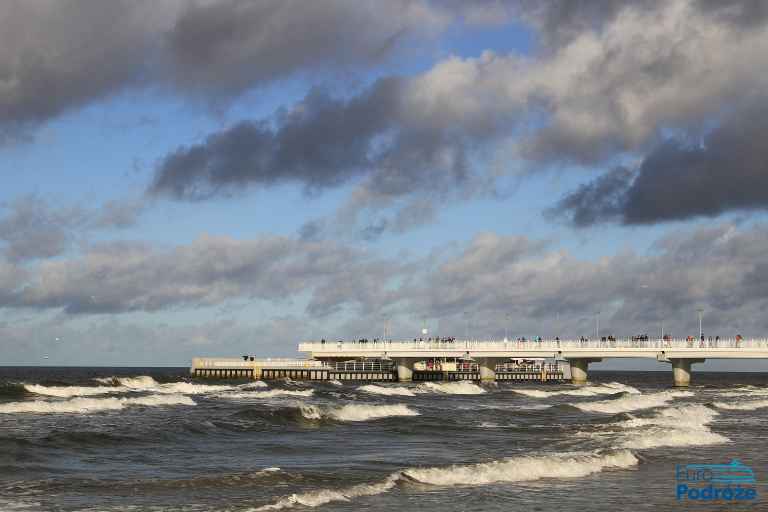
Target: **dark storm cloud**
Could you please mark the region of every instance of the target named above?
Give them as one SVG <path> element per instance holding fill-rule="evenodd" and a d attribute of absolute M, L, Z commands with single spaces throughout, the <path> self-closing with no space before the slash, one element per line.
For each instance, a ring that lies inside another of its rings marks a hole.
<path fill-rule="evenodd" d="M 174 79 L 180 88 L 236 92 L 297 73 L 323 73 L 330 69 L 374 65 L 391 54 L 401 40 L 413 36 L 420 37 L 442 28 L 449 20 L 424 2 L 413 0 L 398 0 L 383 2 L 372 0 L 355 1 L 333 0 L 307 2 L 302 0 L 283 0 L 277 1 L 223 0 L 215 3 L 187 3 L 167 37 L 173 58 Z"/>
<path fill-rule="evenodd" d="M 231 98 L 249 89 L 302 73 L 359 69 L 376 65 L 404 46 L 399 42 L 427 40 L 448 26 L 449 14 L 420 0 L 396 0 L 391 2 L 330 0 L 314 2 L 271 0 L 255 2 L 240 0 L 151 2 L 146 0 L 9 0 L 0 4 L 0 136 L 6 139 L 47 120 L 130 87 L 160 86 L 185 96 L 194 96 L 213 101 Z"/>
<path fill-rule="evenodd" d="M 636 175 L 621 169 L 610 172 L 583 186 L 563 198 L 552 210 L 555 214 L 565 215 L 578 227 L 609 221 L 617 221 L 627 224 L 646 224 L 705 216 L 713 217 L 728 211 L 768 210 L 768 145 L 763 141 L 768 140 L 768 102 L 761 100 L 737 111 L 705 137 L 701 142 L 669 141 L 659 146 L 643 160 Z"/>
<path fill-rule="evenodd" d="M 98 0 L 42 0 L 36 1 L 10 0 L 0 4 L 0 139 L 13 136 L 26 127 L 56 116 L 67 110 L 102 98 L 127 86 L 141 83 L 147 53 L 155 44 L 154 32 L 156 23 L 163 17 L 163 6 L 154 2 L 121 0 L 105 2 Z"/>
<path fill-rule="evenodd" d="M 624 195 L 631 184 L 633 173 L 627 169 L 619 167 L 602 175 L 593 181 L 582 185 L 559 201 L 556 206 L 545 212 L 546 216 L 552 218 L 563 216 L 567 217 L 574 226 L 582 227 L 606 221 L 620 219 L 624 209 Z"/>
<path fill-rule="evenodd" d="M 167 156 L 160 165 L 150 191 L 156 194 L 167 194 L 180 199 L 202 199 L 219 194 L 228 194 L 245 185 L 253 184 L 268 185 L 290 182 L 302 184 L 308 189 L 320 189 L 343 183 L 356 174 L 364 172 L 372 163 L 375 139 L 389 127 L 398 107 L 396 100 L 399 83 L 396 79 L 380 80 L 366 92 L 347 101 L 337 100 L 318 90 L 311 91 L 304 100 L 289 111 L 283 110 L 278 113 L 273 124 L 267 121 L 243 122 L 224 131 L 209 136 L 203 143 L 189 147 L 182 147 Z"/>

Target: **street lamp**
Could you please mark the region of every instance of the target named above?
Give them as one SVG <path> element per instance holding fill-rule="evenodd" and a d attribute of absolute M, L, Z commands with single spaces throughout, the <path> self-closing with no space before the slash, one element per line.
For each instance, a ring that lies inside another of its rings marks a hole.
<path fill-rule="evenodd" d="M 596 315 L 596 339 L 598 340 L 600 339 L 599 332 L 599 317 L 601 312 L 597 310 Z"/>
<path fill-rule="evenodd" d="M 510 317 L 510 313 L 506 313 L 505 332 L 504 342 L 508 341 L 508 329 Z"/>
<path fill-rule="evenodd" d="M 465 340 L 469 340 L 469 333 L 468 335 L 469 327 L 469 313 L 466 311 L 464 311 L 463 314 L 465 321 Z"/>
<path fill-rule="evenodd" d="M 699 335 L 700 337 L 703 336 L 702 323 L 703 310 L 702 308 L 698 308 L 697 310 L 699 319 Z"/>

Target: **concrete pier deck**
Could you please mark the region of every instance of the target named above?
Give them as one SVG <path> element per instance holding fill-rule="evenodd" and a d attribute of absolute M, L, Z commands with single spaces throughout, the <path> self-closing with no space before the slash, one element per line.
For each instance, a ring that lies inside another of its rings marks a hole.
<path fill-rule="evenodd" d="M 621 339 L 609 341 L 555 340 L 550 339 L 538 341 L 494 340 L 463 340 L 441 341 L 419 340 L 397 341 L 387 340 L 372 342 L 307 342 L 299 344 L 299 351 L 317 361 L 356 358 L 380 358 L 393 361 L 397 368 L 398 379 L 402 381 L 412 381 L 413 362 L 427 358 L 463 358 L 479 361 L 480 380 L 496 380 L 495 368 L 500 362 L 511 358 L 520 359 L 551 358 L 570 363 L 572 383 L 581 384 L 587 381 L 589 363 L 601 361 L 608 358 L 634 358 L 653 359 L 670 364 L 673 370 L 673 385 L 684 387 L 690 384 L 692 365 L 708 359 L 745 359 L 768 358 L 768 338 L 752 339 L 721 338 L 717 340 L 657 339 L 643 340 Z"/>

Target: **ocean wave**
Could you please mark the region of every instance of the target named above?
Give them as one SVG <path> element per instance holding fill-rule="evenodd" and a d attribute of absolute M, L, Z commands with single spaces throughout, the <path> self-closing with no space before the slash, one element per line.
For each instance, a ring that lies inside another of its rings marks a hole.
<path fill-rule="evenodd" d="M 62 401 L 56 401 L 38 400 L 0 404 L 0 414 L 29 413 L 79 413 L 83 414 L 111 410 L 119 410 L 129 406 L 146 406 L 197 405 L 189 397 L 182 395 L 161 395 L 130 398 L 73 398 Z"/>
<path fill-rule="evenodd" d="M 330 380 L 327 382 L 335 386 L 343 386 L 343 384 L 341 381 L 334 379 Z"/>
<path fill-rule="evenodd" d="M 11 382 L 0 382 L 0 398 L 20 398 L 25 396 L 28 392 L 23 384 L 19 383 Z"/>
<path fill-rule="evenodd" d="M 593 386 L 585 386 L 571 389 L 552 391 L 548 391 L 533 389 L 512 389 L 512 392 L 534 398 L 548 398 L 554 396 L 559 396 L 563 395 L 570 396 L 596 396 L 614 394 L 623 392 L 633 394 L 640 394 L 641 392 L 634 387 L 615 382 Z"/>
<path fill-rule="evenodd" d="M 693 396 L 692 393 L 684 391 L 663 391 L 661 392 L 646 394 L 633 394 L 624 396 L 614 400 L 609 400 L 571 404 L 575 407 L 587 412 L 595 412 L 612 414 L 656 407 L 664 405 L 676 398 Z"/>
<path fill-rule="evenodd" d="M 537 480 L 544 478 L 573 478 L 585 476 L 611 468 L 627 468 L 637 464 L 638 460 L 631 451 L 626 450 L 608 454 L 597 454 L 591 453 L 517 457 L 486 463 L 440 468 L 410 469 L 403 471 L 404 475 L 421 483 L 443 486 L 464 485 L 479 485 L 503 482 L 519 482 Z"/>
<path fill-rule="evenodd" d="M 640 449 L 721 444 L 731 442 L 728 438 L 711 431 L 708 424 L 718 415 L 717 411 L 705 406 L 696 404 L 663 409 L 653 416 L 648 418 L 641 418 L 633 417 L 617 424 L 617 426 L 630 431 L 622 436 L 621 446 L 625 448 Z"/>
<path fill-rule="evenodd" d="M 714 406 L 720 409 L 729 410 L 737 410 L 748 411 L 760 409 L 764 408 L 768 408 L 768 400 L 754 400 L 750 401 L 745 401 L 732 403 L 728 402 L 724 402 L 718 401 L 713 403 Z"/>
<path fill-rule="evenodd" d="M 360 391 L 371 394 L 390 396 L 416 396 L 416 394 L 410 389 L 400 386 L 395 386 L 391 387 L 375 385 L 374 383 L 369 385 L 364 385 L 357 388 Z"/>
<path fill-rule="evenodd" d="M 302 416 L 306 419 L 313 420 L 330 419 L 340 421 L 364 421 L 389 417 L 404 416 L 417 416 L 419 413 L 403 404 L 385 405 L 350 404 L 334 408 L 323 408 L 315 405 L 307 404 L 302 404 L 300 408 Z"/>
<path fill-rule="evenodd" d="M 471 465 L 428 468 L 412 468 L 391 474 L 381 481 L 361 484 L 341 489 L 322 489 L 293 495 L 280 499 L 274 503 L 250 510 L 250 512 L 260 512 L 286 509 L 299 505 L 307 507 L 317 507 L 332 502 L 348 502 L 355 498 L 379 495 L 391 490 L 400 482 L 411 482 L 439 486 L 466 486 L 491 484 L 501 482 L 517 482 L 537 480 L 544 478 L 575 478 L 585 476 L 608 469 L 620 469 L 635 466 L 639 461 L 629 450 L 608 454 L 581 454 L 519 457 L 485 463 Z"/>
<path fill-rule="evenodd" d="M 485 392 L 487 391 L 480 386 L 469 381 L 457 381 L 455 382 L 427 382 L 420 384 L 417 388 L 419 392 L 434 392 L 446 394 L 467 395 L 475 395 L 487 393 Z"/>

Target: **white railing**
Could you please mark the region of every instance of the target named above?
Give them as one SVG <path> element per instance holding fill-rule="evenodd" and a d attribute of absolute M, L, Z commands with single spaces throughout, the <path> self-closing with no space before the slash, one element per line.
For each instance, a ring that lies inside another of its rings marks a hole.
<path fill-rule="evenodd" d="M 312 360 L 281 358 L 274 358 L 246 360 L 242 359 L 226 358 L 193 358 L 193 368 L 251 368 L 255 367 L 268 368 L 329 368 L 324 362 L 316 360 Z"/>
<path fill-rule="evenodd" d="M 768 338 L 737 339 L 733 338 L 716 338 L 701 340 L 676 339 L 640 339 L 623 338 L 612 340 L 586 340 L 570 339 L 566 340 L 544 339 L 540 341 L 530 340 L 464 340 L 442 341 L 415 340 L 397 341 L 391 340 L 360 342 L 322 342 L 312 341 L 299 344 L 299 352 L 375 352 L 423 350 L 448 351 L 457 350 L 522 350 L 600 349 L 682 349 L 686 348 L 705 349 L 768 349 Z"/>

